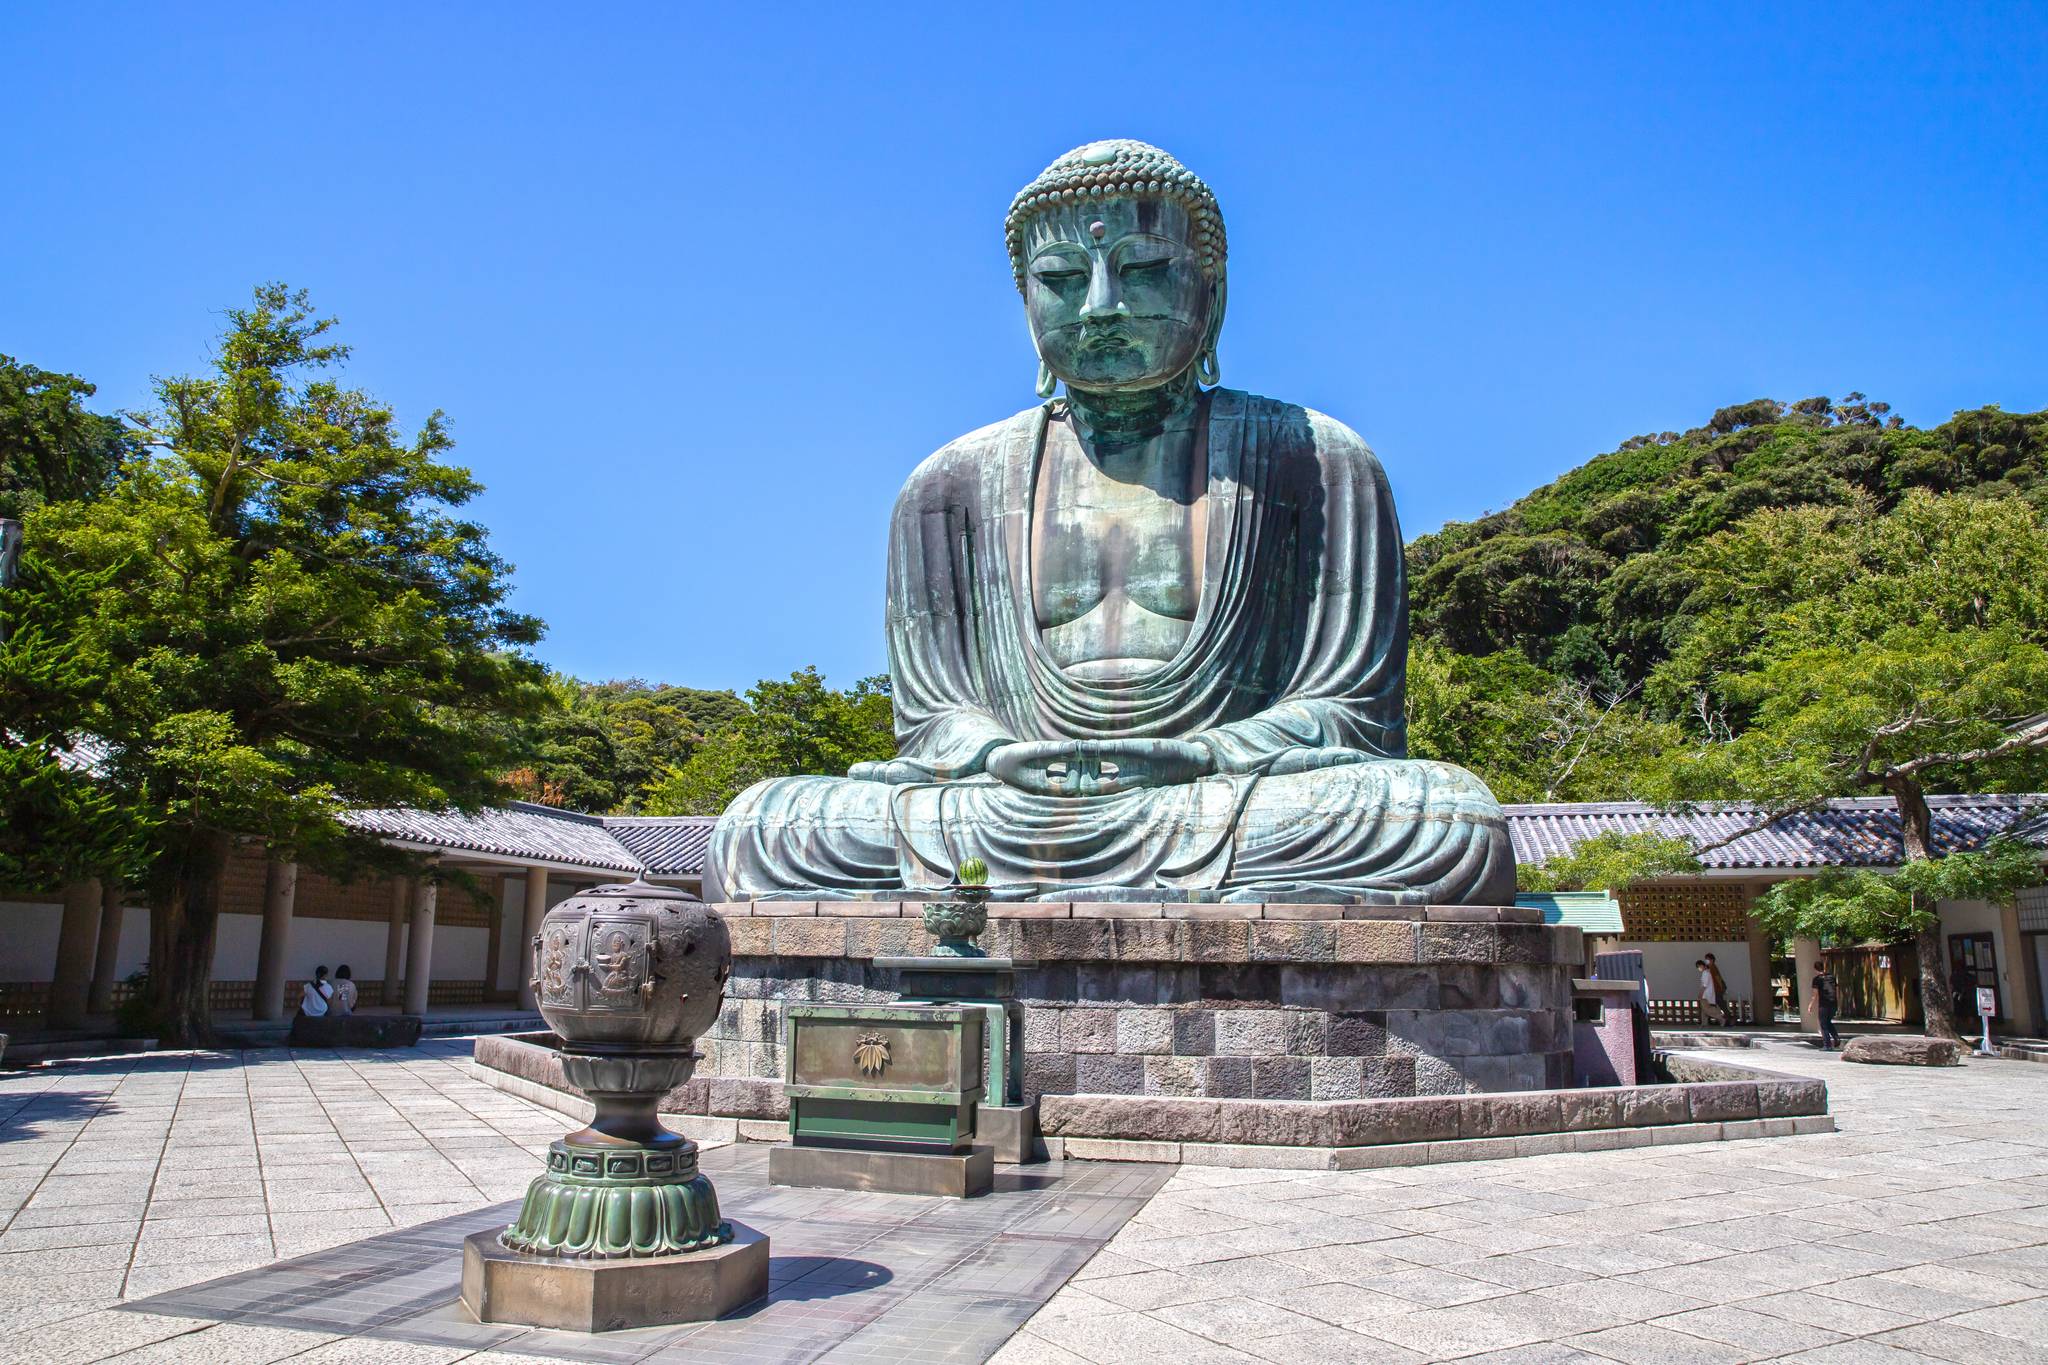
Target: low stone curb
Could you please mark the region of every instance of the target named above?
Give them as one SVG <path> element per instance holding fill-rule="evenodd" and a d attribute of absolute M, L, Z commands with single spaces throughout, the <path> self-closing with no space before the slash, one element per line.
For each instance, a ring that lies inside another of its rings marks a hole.
<path fill-rule="evenodd" d="M 1825 1082 L 1687 1058 L 1668 1060 L 1674 1071 L 1672 1084 L 1345 1101 L 1237 1100 L 1105 1095 L 1044 1095 L 1040 1102 L 1040 1128 L 1046 1137 L 1332 1149 L 1397 1144 L 1433 1143 L 1816 1116 L 1826 1113 Z"/>
<path fill-rule="evenodd" d="M 1050 1159 L 1109 1160 L 1239 1168 L 1340 1171 L 1501 1159 L 1539 1155 L 1835 1132 L 1833 1116 L 1817 1115 L 1711 1123 L 1687 1123 L 1654 1127 L 1332 1148 L 1048 1137 L 1043 1139 Z"/>
<path fill-rule="evenodd" d="M 1247 1100 L 1114 1095 L 1044 1095 L 1038 1119 L 1048 1155 L 1074 1158 L 1315 1169 L 1349 1169 L 1834 1131 L 1824 1082 L 1696 1056 L 1658 1054 L 1657 1063 L 1673 1079 L 1670 1084 L 1340 1101 Z M 786 1106 L 778 1081 L 695 1079 L 665 1096 L 659 1108 L 675 1129 L 701 1142 L 779 1141 L 787 1137 Z M 471 1072 L 485 1084 L 581 1120 L 589 1118 L 591 1106 L 568 1086 L 549 1034 L 478 1038 Z"/>

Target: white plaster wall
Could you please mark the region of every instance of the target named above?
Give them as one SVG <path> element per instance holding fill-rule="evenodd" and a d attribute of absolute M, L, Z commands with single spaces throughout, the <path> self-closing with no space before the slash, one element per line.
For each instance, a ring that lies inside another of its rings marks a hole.
<path fill-rule="evenodd" d="M 46 982 L 52 978 L 62 912 L 60 903 L 0 902 L 0 980 L 12 982 Z"/>
<path fill-rule="evenodd" d="M 1649 995 L 1654 999 L 1674 999 L 1693 1000 L 1699 998 L 1699 974 L 1693 963 L 1712 951 L 1726 983 L 1730 998 L 1755 1001 L 1747 943 L 1669 942 L 1642 943 L 1624 939 L 1617 947 L 1642 952 Z"/>
<path fill-rule="evenodd" d="M 260 914 L 223 913 L 218 917 L 212 979 L 220 981 L 252 981 L 256 978 L 262 918 Z"/>
<path fill-rule="evenodd" d="M 430 971 L 433 979 L 443 981 L 475 981 L 483 979 L 488 943 L 488 929 L 480 927 L 458 927 L 437 923 L 433 935 Z"/>
<path fill-rule="evenodd" d="M 328 966 L 331 975 L 340 965 L 348 965 L 355 980 L 377 980 L 382 977 L 388 924 L 374 921 L 294 917 L 285 968 L 287 980 L 309 980 L 317 966 Z"/>
<path fill-rule="evenodd" d="M 117 957 L 116 977 L 124 979 L 145 967 L 150 948 L 150 917 L 147 907 L 131 905 L 124 907 L 119 951 Z"/>
<path fill-rule="evenodd" d="M 504 891 L 501 912 L 503 916 L 498 969 L 495 979 L 502 989 L 517 990 L 524 932 L 525 878 L 507 878 L 503 882 Z"/>

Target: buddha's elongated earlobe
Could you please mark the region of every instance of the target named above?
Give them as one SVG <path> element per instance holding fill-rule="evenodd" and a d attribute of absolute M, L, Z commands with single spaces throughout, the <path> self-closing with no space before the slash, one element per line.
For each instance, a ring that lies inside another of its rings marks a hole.
<path fill-rule="evenodd" d="M 1036 385 L 1036 392 L 1039 397 L 1046 399 L 1053 397 L 1057 386 L 1057 381 L 1046 362 L 1041 358 L 1038 367 Z"/>
<path fill-rule="evenodd" d="M 1196 363 L 1197 380 L 1204 386 L 1215 387 L 1221 379 L 1217 350 L 1227 299 L 1226 281 L 1219 276 L 1213 286 L 1211 315 L 1204 340 L 1204 345 Z"/>

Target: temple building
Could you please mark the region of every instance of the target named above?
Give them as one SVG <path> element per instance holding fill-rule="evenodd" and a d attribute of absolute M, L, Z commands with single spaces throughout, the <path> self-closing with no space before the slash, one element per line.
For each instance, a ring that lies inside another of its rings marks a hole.
<path fill-rule="evenodd" d="M 466 876 L 441 880 L 367 878 L 348 883 L 267 859 L 260 844 L 241 848 L 230 867 L 210 989 L 222 1025 L 287 1019 L 315 965 L 351 965 L 364 1006 L 426 1011 L 490 1005 L 530 1011 L 528 945 L 545 908 L 596 884 L 638 877 L 699 892 L 713 817 L 594 816 L 518 802 L 473 815 L 364 810 L 352 823 Z M 1747 911 L 1769 885 L 1830 867 L 1888 868 L 1901 860 L 1898 817 L 1887 798 L 1850 798 L 1755 829 L 1756 811 L 1736 804 L 1680 813 L 1629 802 L 1505 806 L 1517 861 L 1542 862 L 1600 834 L 1654 833 L 1690 839 L 1702 851 L 1700 872 L 1599 895 L 1525 896 L 1553 918 L 1585 929 L 1589 956 L 1617 948 L 1642 952 L 1654 1017 L 1663 1024 L 1698 1023 L 1696 960 L 1712 952 L 1727 981 L 1732 1023 L 1791 1021 L 1816 964 L 1825 958 L 1842 992 L 1844 1018 L 1912 1022 L 1920 1015 L 1912 945 L 1830 946 L 1802 941 L 1781 958 Z M 148 913 L 125 897 L 89 883 L 42 891 L 0 890 L 0 1031 L 66 1030 L 105 1025 L 148 956 Z M 2048 871 L 2011 905 L 1941 902 L 1944 980 L 1970 979 L 1997 992 L 1996 1031 L 2035 1037 L 2048 1030 Z M 2048 844 L 2048 795 L 1971 795 L 1931 797 L 1936 847 L 1946 854 L 2012 830 Z"/>

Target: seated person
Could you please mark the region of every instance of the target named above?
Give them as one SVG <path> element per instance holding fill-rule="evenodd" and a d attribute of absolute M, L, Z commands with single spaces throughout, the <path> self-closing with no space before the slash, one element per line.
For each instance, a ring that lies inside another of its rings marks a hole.
<path fill-rule="evenodd" d="M 314 978 L 303 985 L 299 1012 L 308 1017 L 318 1018 L 328 1015 L 333 988 L 327 980 L 328 970 L 324 964 L 316 967 Z"/>
<path fill-rule="evenodd" d="M 358 989 L 352 978 L 352 970 L 346 963 L 335 968 L 331 1012 L 337 1016 L 353 1015 L 358 998 Z"/>

